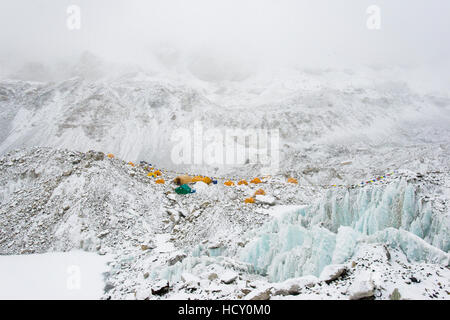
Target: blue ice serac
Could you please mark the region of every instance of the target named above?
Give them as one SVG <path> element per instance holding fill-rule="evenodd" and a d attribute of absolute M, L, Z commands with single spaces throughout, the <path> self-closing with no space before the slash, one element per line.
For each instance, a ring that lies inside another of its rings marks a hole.
<path fill-rule="evenodd" d="M 343 263 L 353 256 L 359 241 L 374 243 L 387 243 L 402 250 L 410 260 L 448 264 L 450 244 L 450 221 L 445 215 L 433 214 L 430 203 L 417 200 L 414 186 L 402 180 L 386 186 L 373 186 L 365 188 L 345 191 L 334 189 L 329 190 L 325 197 L 313 205 L 304 208 L 294 209 L 265 224 L 252 241 L 240 252 L 240 258 L 244 261 L 252 264 L 257 271 L 268 276 L 271 281 L 281 281 L 290 278 L 312 274 L 318 276 L 326 265 Z"/>
<path fill-rule="evenodd" d="M 331 189 L 320 199 L 308 206 L 293 207 L 269 221 L 249 235 L 251 240 L 237 252 L 229 253 L 225 247 L 212 251 L 200 246 L 196 247 L 189 258 L 160 272 L 158 276 L 175 279 L 180 277 L 181 272 L 192 269 L 196 264 L 208 264 L 221 259 L 230 254 L 232 258 L 243 263 L 251 271 L 268 277 L 270 281 L 279 282 L 290 278 L 311 275 L 319 276 L 324 267 L 330 264 L 340 264 L 349 261 L 357 250 L 359 243 L 384 243 L 403 251 L 410 260 L 448 265 L 450 244 L 450 222 L 447 216 L 433 211 L 429 202 L 425 201 L 418 196 L 416 187 L 401 179 L 388 185 L 374 185 L 351 190 Z"/>

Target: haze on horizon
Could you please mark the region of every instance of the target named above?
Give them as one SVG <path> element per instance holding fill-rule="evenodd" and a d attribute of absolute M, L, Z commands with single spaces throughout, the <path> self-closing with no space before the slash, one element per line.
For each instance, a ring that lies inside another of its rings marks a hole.
<path fill-rule="evenodd" d="M 235 67 L 254 70 L 292 66 L 334 68 L 359 65 L 382 66 L 433 66 L 444 74 L 449 72 L 450 41 L 450 2 L 439 0 L 400 0 L 396 1 L 380 0 L 349 0 L 344 3 L 331 0 L 255 0 L 239 1 L 189 0 L 150 0 L 113 1 L 101 0 L 21 0 L 11 1 L 1 0 L 0 8 L 0 74 L 6 74 L 28 62 L 36 62 L 48 65 L 75 60 L 86 50 L 107 60 L 152 67 L 162 62 L 169 65 L 196 63 L 202 65 L 227 64 Z M 81 30 L 69 30 L 66 25 L 67 7 L 75 4 L 81 8 Z M 366 10 L 371 5 L 377 5 L 381 10 L 381 30 L 369 30 L 366 25 L 368 17 Z"/>

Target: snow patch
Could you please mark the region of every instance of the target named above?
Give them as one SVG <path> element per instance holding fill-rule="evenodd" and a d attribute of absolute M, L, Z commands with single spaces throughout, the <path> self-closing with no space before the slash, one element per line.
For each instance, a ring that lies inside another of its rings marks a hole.
<path fill-rule="evenodd" d="M 23 255 L 18 255 L 0 256 L 0 299 L 54 299 L 58 300 L 75 299 L 100 299 L 104 293 L 104 289 L 105 283 L 103 274 L 108 270 L 107 265 L 109 257 L 81 251 L 70 251 L 72 252 Z"/>

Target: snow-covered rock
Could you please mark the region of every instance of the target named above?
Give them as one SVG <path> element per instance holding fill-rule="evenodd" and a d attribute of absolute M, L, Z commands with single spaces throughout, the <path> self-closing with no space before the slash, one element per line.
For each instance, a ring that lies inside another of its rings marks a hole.
<path fill-rule="evenodd" d="M 306 287 L 310 287 L 314 285 L 320 281 L 316 276 L 309 275 L 304 277 L 296 278 L 289 279 L 282 282 L 273 284 L 273 289 L 274 295 L 281 295 L 285 296 L 290 295 L 295 295 L 299 293 L 302 288 Z"/>
<path fill-rule="evenodd" d="M 275 205 L 276 201 L 275 197 L 268 195 L 256 195 L 255 198 L 255 202 L 258 203 L 271 205 Z"/>
<path fill-rule="evenodd" d="M 230 284 L 232 283 L 238 278 L 239 274 L 235 272 L 230 270 L 227 270 L 221 274 L 220 275 L 219 277 L 221 281 L 222 282 L 226 284 Z"/>
<path fill-rule="evenodd" d="M 270 287 L 268 288 L 264 288 L 256 289 L 252 291 L 248 294 L 245 297 L 246 300 L 269 300 L 271 296 L 271 289 Z"/>
<path fill-rule="evenodd" d="M 167 294 L 169 292 L 170 288 L 169 284 L 167 280 L 160 280 L 154 284 L 151 289 L 152 294 L 154 295 L 158 295 L 158 296 Z"/>
<path fill-rule="evenodd" d="M 180 219 L 180 215 L 179 211 L 175 209 L 169 209 L 171 208 L 167 209 L 166 210 L 169 215 L 170 220 L 174 223 L 178 223 Z"/>
<path fill-rule="evenodd" d="M 187 285 L 194 286 L 198 286 L 200 282 L 200 279 L 196 276 L 186 272 L 181 274 L 181 280 L 187 284 Z"/>
<path fill-rule="evenodd" d="M 375 287 L 373 281 L 367 276 L 362 276 L 359 278 L 355 279 L 353 283 L 349 286 L 348 293 L 351 300 L 358 300 L 364 298 L 369 298 L 373 296 L 374 294 Z"/>
<path fill-rule="evenodd" d="M 342 265 L 327 265 L 322 271 L 319 278 L 321 281 L 330 282 L 335 280 L 342 276 L 342 275 L 346 273 L 347 269 L 347 267 L 348 266 L 340 264 Z"/>
<path fill-rule="evenodd" d="M 208 193 L 209 185 L 202 181 L 197 181 L 194 185 L 193 187 L 196 191 L 198 193 Z"/>
<path fill-rule="evenodd" d="M 187 255 L 183 252 L 173 252 L 175 253 L 171 253 L 168 259 L 168 263 L 170 267 L 171 266 L 177 263 L 177 262 L 181 262 Z"/>

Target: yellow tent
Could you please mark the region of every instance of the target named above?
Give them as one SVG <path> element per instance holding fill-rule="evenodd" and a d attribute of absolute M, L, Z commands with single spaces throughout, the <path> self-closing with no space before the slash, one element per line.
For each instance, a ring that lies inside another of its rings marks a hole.
<path fill-rule="evenodd" d="M 192 178 L 192 182 L 194 182 L 194 183 L 199 181 L 203 181 L 204 178 L 201 176 L 196 176 Z"/>

